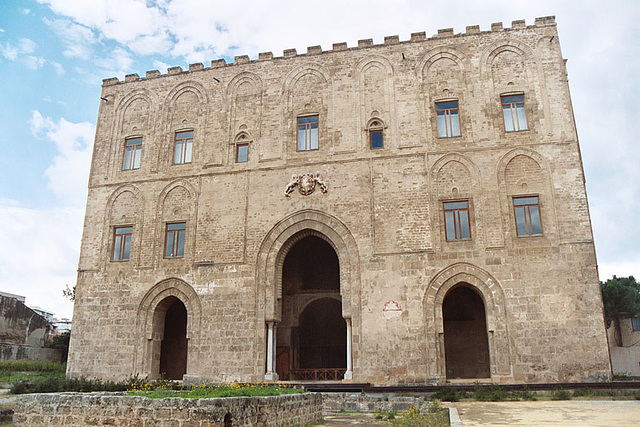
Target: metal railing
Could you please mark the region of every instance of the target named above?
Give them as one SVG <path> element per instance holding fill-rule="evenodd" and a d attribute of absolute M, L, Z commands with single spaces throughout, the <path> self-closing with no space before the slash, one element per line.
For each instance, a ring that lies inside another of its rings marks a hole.
<path fill-rule="evenodd" d="M 298 369 L 290 371 L 291 378 L 300 381 L 323 381 L 342 380 L 346 371 L 346 368 L 324 368 L 322 369 Z"/>

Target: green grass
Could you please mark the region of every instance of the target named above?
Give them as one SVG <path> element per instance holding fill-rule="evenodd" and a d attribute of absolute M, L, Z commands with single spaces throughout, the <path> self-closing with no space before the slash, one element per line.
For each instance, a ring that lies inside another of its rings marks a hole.
<path fill-rule="evenodd" d="M 12 383 L 20 381 L 30 380 L 34 381 L 43 380 L 52 377 L 59 379 L 65 379 L 65 372 L 18 372 L 0 371 L 0 383 Z"/>
<path fill-rule="evenodd" d="M 0 372 L 53 372 L 64 373 L 66 370 L 66 364 L 51 362 L 45 362 L 25 360 L 26 361 L 16 361 L 0 362 Z"/>
<path fill-rule="evenodd" d="M 162 388 L 148 389 L 150 386 L 143 386 L 143 389 L 135 389 L 129 392 L 130 395 L 142 396 L 152 398 L 178 397 L 195 399 L 203 398 L 237 397 L 260 396 L 269 396 L 300 393 L 305 391 L 295 388 L 270 385 L 259 383 L 247 383 L 245 384 L 234 384 L 214 386 L 195 386 L 191 389 L 177 390 L 173 390 L 170 388 Z"/>

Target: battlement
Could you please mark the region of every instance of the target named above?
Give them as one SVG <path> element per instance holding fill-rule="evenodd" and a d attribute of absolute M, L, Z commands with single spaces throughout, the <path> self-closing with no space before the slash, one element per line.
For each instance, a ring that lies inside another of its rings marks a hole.
<path fill-rule="evenodd" d="M 398 35 L 385 36 L 382 44 L 374 44 L 373 39 L 366 39 L 358 40 L 357 46 L 349 48 L 346 42 L 333 43 L 331 50 L 323 51 L 320 45 L 308 46 L 306 53 L 298 53 L 296 49 L 285 49 L 281 57 L 274 57 L 273 52 L 260 52 L 257 59 L 251 60 L 249 55 L 235 56 L 233 63 L 227 63 L 224 58 L 212 60 L 209 67 L 205 67 L 203 63 L 197 63 L 189 64 L 187 71 L 178 66 L 167 68 L 167 73 L 163 74 L 157 70 L 146 71 L 145 77 L 140 77 L 136 73 L 126 75 L 124 81 L 120 81 L 117 77 L 108 78 L 103 80 L 103 87 L 124 83 L 173 75 L 231 66 L 248 64 L 254 62 L 260 62 L 324 54 L 349 50 L 361 49 L 406 43 L 413 43 L 446 38 L 470 36 L 486 33 L 520 30 L 528 28 L 556 26 L 555 16 L 536 17 L 533 25 L 527 27 L 524 19 L 512 21 L 510 28 L 504 28 L 502 22 L 491 23 L 490 30 L 481 31 L 479 25 L 467 26 L 464 33 L 455 34 L 453 28 L 438 29 L 436 34 L 428 38 L 425 31 L 411 33 L 410 39 L 401 41 Z"/>

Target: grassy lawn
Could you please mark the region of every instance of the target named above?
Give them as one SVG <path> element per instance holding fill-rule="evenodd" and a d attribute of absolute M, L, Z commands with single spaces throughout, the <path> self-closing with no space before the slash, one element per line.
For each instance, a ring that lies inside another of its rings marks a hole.
<path fill-rule="evenodd" d="M 6 384 L 24 380 L 40 380 L 52 377 L 59 379 L 65 379 L 65 372 L 14 372 L 0 371 L 0 383 Z"/>
<path fill-rule="evenodd" d="M 259 383 L 245 384 L 230 384 L 215 386 L 194 386 L 193 388 L 184 390 L 173 390 L 169 387 L 155 386 L 151 389 L 150 385 L 135 386 L 128 394 L 153 398 L 178 397 L 195 399 L 202 398 L 236 397 L 259 396 L 272 396 L 276 395 L 301 393 L 305 391 L 300 389 Z"/>

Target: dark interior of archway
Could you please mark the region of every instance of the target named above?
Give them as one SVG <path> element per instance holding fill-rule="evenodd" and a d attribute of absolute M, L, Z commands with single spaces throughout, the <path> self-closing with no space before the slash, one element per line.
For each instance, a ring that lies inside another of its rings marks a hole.
<path fill-rule="evenodd" d="M 283 267 L 283 293 L 289 296 L 301 291 L 340 291 L 339 265 L 338 258 L 335 251 L 331 245 L 321 238 L 314 236 L 307 236 L 293 245 L 286 256 Z"/>
<path fill-rule="evenodd" d="M 490 377 L 490 371 L 489 350 L 486 323 L 485 308 L 482 299 L 478 293 L 469 287 L 465 286 L 459 286 L 450 291 L 446 296 L 443 302 L 443 313 L 446 369 L 447 379 L 484 378 Z"/>
<path fill-rule="evenodd" d="M 187 360 L 187 310 L 183 303 L 177 298 L 170 296 L 171 300 L 164 319 L 164 337 L 161 344 L 160 365 L 160 372 L 163 377 L 168 379 L 181 380 L 186 372 Z"/>
<path fill-rule="evenodd" d="M 331 298 L 323 298 L 309 304 L 300 316 L 298 332 L 299 354 L 300 369 L 346 368 L 346 323 L 342 316 L 341 302 Z"/>

